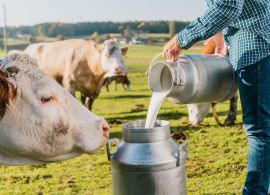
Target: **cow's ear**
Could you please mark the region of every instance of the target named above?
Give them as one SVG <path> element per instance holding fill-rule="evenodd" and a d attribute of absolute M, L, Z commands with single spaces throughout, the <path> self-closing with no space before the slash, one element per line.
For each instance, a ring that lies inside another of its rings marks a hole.
<path fill-rule="evenodd" d="M 9 75 L 1 70 L 0 71 L 0 119 L 3 118 L 4 115 L 6 111 L 7 107 L 14 98 L 15 98 L 16 94 L 16 89 L 13 84 L 9 81 L 8 76 Z"/>
<path fill-rule="evenodd" d="M 127 51 L 128 51 L 128 47 L 125 47 L 121 48 L 121 51 L 123 56 L 126 55 Z"/>
<path fill-rule="evenodd" d="M 103 44 L 98 44 L 94 43 L 94 47 L 100 52 L 102 52 L 103 48 Z"/>
<path fill-rule="evenodd" d="M 22 52 L 15 50 L 8 52 L 8 54 L 6 64 L 14 63 L 17 64 L 22 64 L 34 66 L 38 67 L 37 61 L 36 60 L 32 58 L 28 55 Z"/>

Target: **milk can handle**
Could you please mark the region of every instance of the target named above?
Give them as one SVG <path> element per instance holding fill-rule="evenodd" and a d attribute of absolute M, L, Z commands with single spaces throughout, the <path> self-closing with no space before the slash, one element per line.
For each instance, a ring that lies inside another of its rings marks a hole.
<path fill-rule="evenodd" d="M 180 145 L 179 144 L 179 148 L 177 158 L 177 166 L 180 166 L 181 157 L 180 154 L 181 156 L 181 151 L 184 151 L 186 153 L 186 157 L 188 157 L 188 143 L 189 142 L 185 141 Z"/>
<path fill-rule="evenodd" d="M 109 139 L 108 143 L 106 145 L 107 156 L 109 161 L 110 161 L 111 157 L 115 152 L 113 153 L 110 152 L 110 146 L 112 143 L 116 143 L 116 152 L 119 146 L 119 142 L 118 138 L 111 138 L 113 139 Z"/>

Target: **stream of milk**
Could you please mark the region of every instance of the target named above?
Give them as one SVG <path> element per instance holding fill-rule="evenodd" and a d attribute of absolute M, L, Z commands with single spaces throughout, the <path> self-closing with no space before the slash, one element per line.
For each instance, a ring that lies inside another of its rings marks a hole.
<path fill-rule="evenodd" d="M 145 126 L 145 128 L 153 128 L 161 105 L 169 93 L 168 91 L 163 91 L 159 92 L 153 92 L 151 100 L 149 106 L 148 110 L 147 115 Z"/>

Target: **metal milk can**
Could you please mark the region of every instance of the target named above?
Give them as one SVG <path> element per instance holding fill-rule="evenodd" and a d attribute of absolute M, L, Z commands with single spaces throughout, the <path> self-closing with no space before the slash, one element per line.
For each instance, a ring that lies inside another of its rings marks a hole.
<path fill-rule="evenodd" d="M 186 195 L 186 172 L 185 163 L 187 156 L 187 142 L 185 142 L 179 146 L 171 137 L 169 123 L 166 121 L 157 121 L 154 128 L 144 128 L 146 122 L 141 120 L 139 121 L 130 122 L 123 125 L 123 141 L 119 144 L 118 139 L 112 139 L 107 145 L 107 154 L 111 162 L 113 194 L 116 195 Z M 118 143 L 116 151 L 112 154 L 110 146 L 114 142 Z"/>
<path fill-rule="evenodd" d="M 151 65 L 148 72 L 148 83 L 152 92 L 159 91 L 168 91 L 168 99 L 174 103 L 183 104 L 193 103 L 212 102 L 222 102 L 231 98 L 235 93 L 237 89 L 237 84 L 233 68 L 225 56 L 218 55 L 181 55 L 176 62 L 171 62 L 162 60 L 158 61 L 154 60 Z"/>

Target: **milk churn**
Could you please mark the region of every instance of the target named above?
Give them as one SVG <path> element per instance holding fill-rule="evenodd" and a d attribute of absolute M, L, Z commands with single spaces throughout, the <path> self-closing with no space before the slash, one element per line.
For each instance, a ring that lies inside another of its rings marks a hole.
<path fill-rule="evenodd" d="M 180 104 L 194 103 L 211 102 L 222 102 L 231 98 L 235 93 L 237 89 L 237 84 L 233 68 L 226 57 L 219 55 L 181 55 L 176 62 L 164 61 L 166 60 L 155 61 L 152 63 L 148 72 L 148 83 L 152 92 L 161 91 L 168 91 L 169 93 L 167 97 L 172 102 Z"/>
<path fill-rule="evenodd" d="M 116 139 L 112 139 L 107 145 L 107 154 L 111 162 L 112 174 L 113 194 L 116 195 L 186 195 L 186 176 L 185 163 L 187 156 L 187 142 L 185 142 L 179 146 L 175 141 L 171 139 L 169 123 L 166 121 L 157 121 L 154 128 L 144 128 L 146 122 L 141 120 L 127 123 L 123 125 L 123 140 L 117 147 L 116 151 L 111 153 L 110 144 L 115 141 L 119 143 Z"/>

